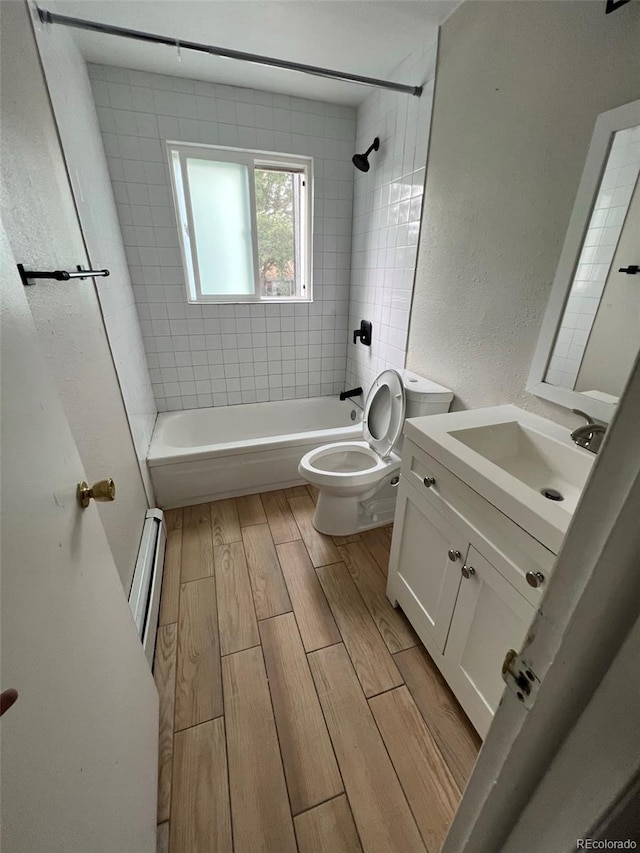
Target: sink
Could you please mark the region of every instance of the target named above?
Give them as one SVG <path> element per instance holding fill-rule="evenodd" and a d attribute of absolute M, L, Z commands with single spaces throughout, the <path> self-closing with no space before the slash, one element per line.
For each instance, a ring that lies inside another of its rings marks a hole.
<path fill-rule="evenodd" d="M 514 406 L 508 405 L 408 419 L 405 425 L 406 436 L 553 552 L 557 554 L 594 462 L 595 455 L 577 446 L 571 441 L 568 429 Z"/>
<path fill-rule="evenodd" d="M 577 447 L 572 448 L 552 437 L 515 420 L 507 422 L 451 431 L 450 436 L 459 441 L 549 500 L 564 504 L 563 508 L 572 512 L 576 506 L 592 466 L 592 460 Z"/>

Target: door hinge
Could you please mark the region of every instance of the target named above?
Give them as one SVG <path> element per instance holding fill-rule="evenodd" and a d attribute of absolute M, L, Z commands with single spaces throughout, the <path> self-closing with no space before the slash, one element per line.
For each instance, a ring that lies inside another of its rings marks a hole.
<path fill-rule="evenodd" d="M 528 710 L 533 706 L 540 686 L 540 680 L 527 662 L 514 650 L 510 649 L 506 655 L 502 667 L 502 676 L 509 689 Z"/>

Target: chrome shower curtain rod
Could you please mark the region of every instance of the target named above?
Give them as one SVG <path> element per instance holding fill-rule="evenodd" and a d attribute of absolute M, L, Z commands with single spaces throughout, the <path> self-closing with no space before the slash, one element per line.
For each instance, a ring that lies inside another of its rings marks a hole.
<path fill-rule="evenodd" d="M 65 15 L 38 8 L 38 12 L 41 22 L 51 24 L 60 24 L 65 26 L 157 44 L 205 53 L 215 56 L 239 60 L 262 65 L 300 72 L 306 74 L 400 92 L 419 97 L 422 92 L 422 86 L 412 86 L 320 67 L 209 45 L 101 23 Z"/>

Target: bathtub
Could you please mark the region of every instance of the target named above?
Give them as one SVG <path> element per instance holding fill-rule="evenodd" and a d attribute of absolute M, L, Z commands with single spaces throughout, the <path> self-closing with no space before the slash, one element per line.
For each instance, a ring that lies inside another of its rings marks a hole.
<path fill-rule="evenodd" d="M 303 483 L 297 471 L 298 461 L 309 450 L 330 442 L 362 439 L 361 410 L 349 401 L 341 402 L 336 396 L 305 399 L 236 405 L 159 414 L 152 437 L 147 462 L 158 505 L 163 508 L 172 508 L 230 497 L 283 488 Z"/>

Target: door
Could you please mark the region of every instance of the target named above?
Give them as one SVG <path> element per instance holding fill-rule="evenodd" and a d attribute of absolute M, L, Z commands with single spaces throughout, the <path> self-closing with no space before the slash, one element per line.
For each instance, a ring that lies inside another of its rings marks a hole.
<path fill-rule="evenodd" d="M 2 309 L 1 328 L 2 356 L 2 585 L 1 590 L 2 688 L 15 687 L 19 692 L 18 702 L 3 716 L 1 726 L 2 849 L 10 853 L 152 853 L 155 849 L 155 823 L 158 701 L 154 685 L 95 505 L 83 511 L 76 502 L 76 483 L 86 476 L 41 349 L 41 345 L 4 230 L 0 228 Z"/>
<path fill-rule="evenodd" d="M 505 687 L 501 673 L 501 667 L 506 651 L 512 648 L 520 650 L 536 609 L 471 545 L 465 563 L 465 572 L 470 576 L 462 579 L 444 655 L 447 666 L 447 679 L 465 711 L 481 736 L 485 737 Z"/>
<path fill-rule="evenodd" d="M 391 559 L 388 590 L 389 598 L 398 600 L 408 614 L 417 632 L 429 650 L 443 652 L 460 583 L 461 554 L 465 553 L 467 544 L 463 536 L 439 513 L 424 500 L 408 483 L 401 481 L 395 522 L 398 532 L 393 539 L 399 544 Z M 407 593 L 411 598 L 407 603 Z"/>
<path fill-rule="evenodd" d="M 130 591 L 145 515 L 148 506 L 121 392 L 93 279 L 61 281 L 43 280 L 25 290 L 45 356 L 89 482 L 112 476 L 120 492 L 115 503 L 101 504 L 98 511 L 125 591 Z M 2 218 L 15 259 L 31 270 L 74 270 L 76 264 L 92 267 L 87 253 L 33 34 L 27 2 L 0 2 L 1 112 L 0 165 Z M 103 280 L 105 310 L 117 325 L 120 347 L 126 347 L 129 359 L 147 373 L 142 352 L 135 346 L 133 292 L 125 292 L 120 267 L 112 265 L 121 236 L 109 225 L 100 193 L 87 181 L 84 193 L 103 229 L 103 251 L 92 256 L 97 268 L 108 267 L 112 274 Z M 69 100 L 69 132 L 79 135 L 79 144 L 92 137 L 92 125 L 82 108 L 78 110 L 78 95 L 69 84 L 65 93 Z M 145 420 L 144 394 L 140 394 L 130 414 L 138 425 Z M 59 65 L 60 85 L 65 86 L 70 78 L 67 61 Z M 71 161 L 68 170 L 73 173 L 76 167 Z"/>

